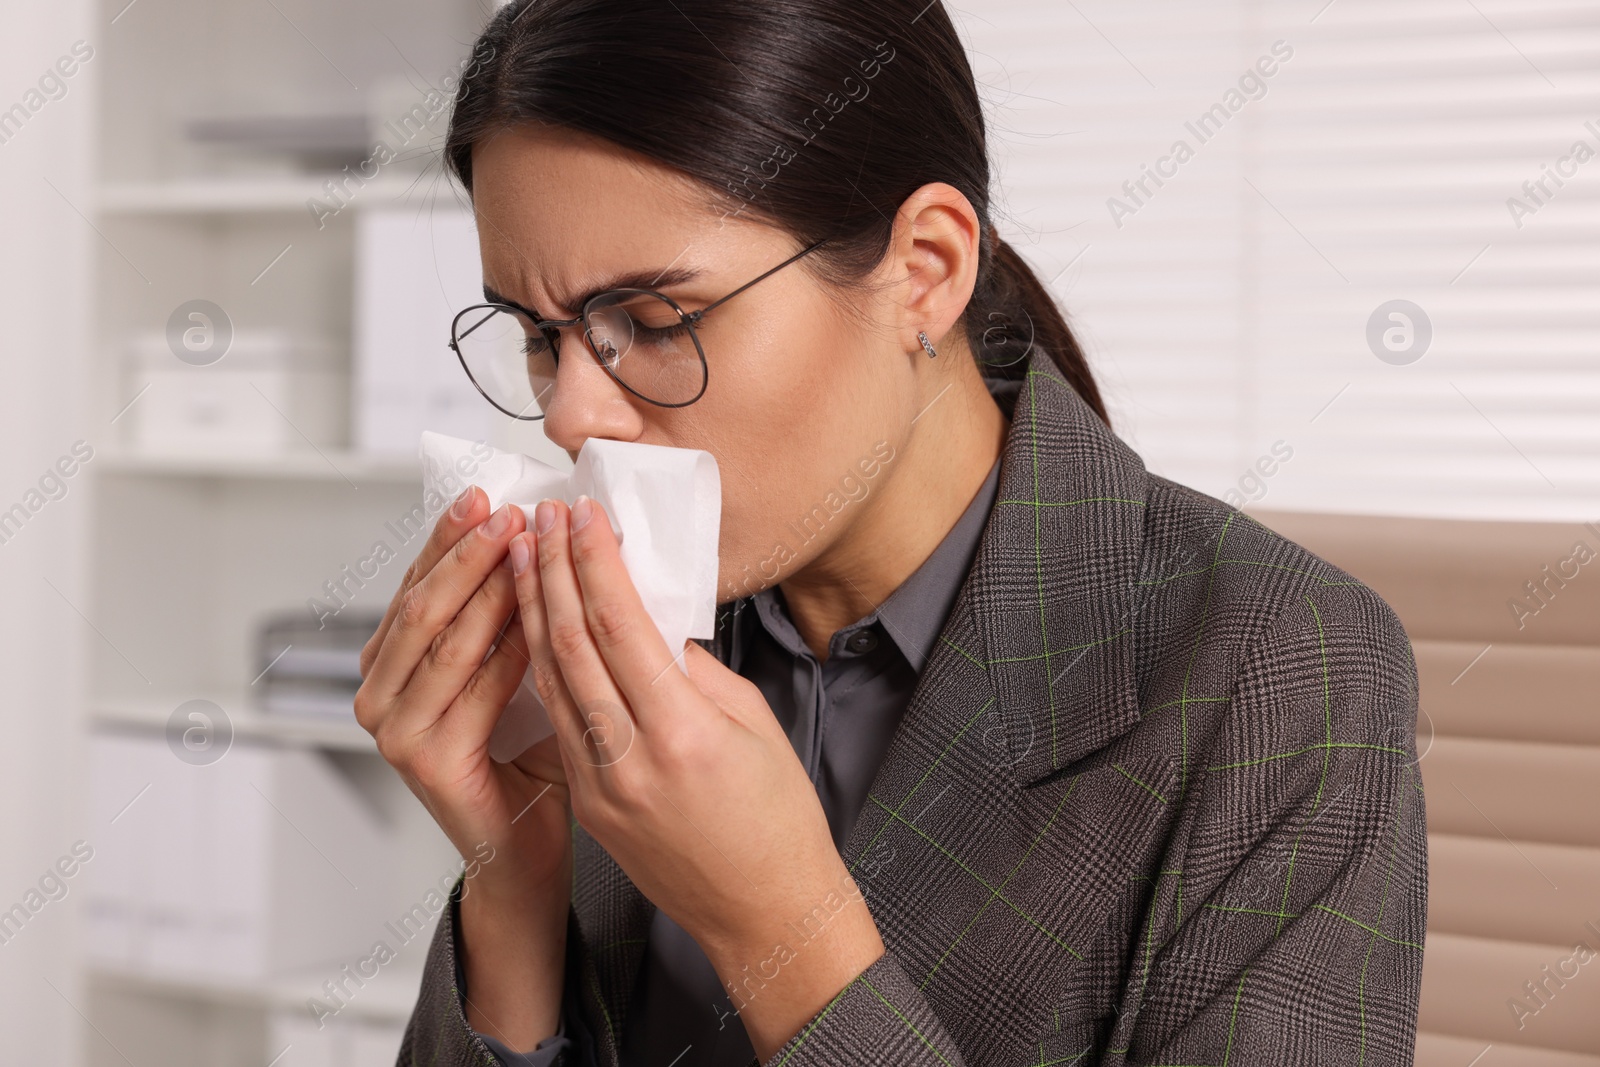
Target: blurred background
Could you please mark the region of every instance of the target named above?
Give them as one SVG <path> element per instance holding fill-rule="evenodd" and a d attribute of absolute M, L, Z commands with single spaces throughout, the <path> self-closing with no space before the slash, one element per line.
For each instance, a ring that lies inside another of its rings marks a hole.
<path fill-rule="evenodd" d="M 493 418 L 445 347 L 450 314 L 481 297 L 476 238 L 465 198 L 442 177 L 436 151 L 486 0 L 52 0 L 3 0 L 0 18 L 0 666 L 0 1061 L 19 1063 L 312 1067 L 393 1063 L 436 915 L 461 862 L 352 719 L 357 655 L 434 517 L 422 504 L 416 442 L 423 427 L 566 461 L 538 434 Z M 1600 2 L 1581 0 L 989 0 L 950 7 L 969 44 L 992 122 L 1002 231 L 1032 262 L 1075 320 L 1120 432 L 1154 470 L 1236 504 L 1370 583 L 1398 609 L 1415 645 L 1423 687 L 1418 749 L 1428 794 L 1432 884 L 1418 1063 L 1459 1067 L 1600 1067 L 1600 717 Z"/>

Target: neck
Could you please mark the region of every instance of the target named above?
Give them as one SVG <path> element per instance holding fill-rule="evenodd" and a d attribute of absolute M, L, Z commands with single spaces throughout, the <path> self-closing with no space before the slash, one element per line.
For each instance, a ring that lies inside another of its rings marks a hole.
<path fill-rule="evenodd" d="M 971 359 L 954 347 L 947 357 L 959 366 L 954 381 L 936 382 L 931 378 L 932 394 L 919 405 L 922 412 L 910 426 L 874 494 L 849 527 L 813 561 L 780 583 L 789 613 L 806 644 L 819 661 L 825 661 L 832 634 L 874 610 L 929 558 L 970 504 L 1002 450 L 1010 426 Z"/>

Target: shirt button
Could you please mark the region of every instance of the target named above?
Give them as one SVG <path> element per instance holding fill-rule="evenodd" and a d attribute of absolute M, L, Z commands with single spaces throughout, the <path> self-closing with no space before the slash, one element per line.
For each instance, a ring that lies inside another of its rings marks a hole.
<path fill-rule="evenodd" d="M 861 629 L 854 634 L 846 641 L 846 647 L 855 653 L 864 653 L 872 650 L 878 645 L 878 639 L 876 633 L 870 629 Z"/>

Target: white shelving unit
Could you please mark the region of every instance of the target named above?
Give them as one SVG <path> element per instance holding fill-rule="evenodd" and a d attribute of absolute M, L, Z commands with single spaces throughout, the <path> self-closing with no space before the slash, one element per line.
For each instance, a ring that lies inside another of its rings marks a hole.
<path fill-rule="evenodd" d="M 365 111 L 377 121 L 398 114 L 460 68 L 485 14 L 472 0 L 397 8 L 369 0 L 329 7 L 307 1 L 177 0 L 159 5 L 104 0 L 96 16 L 106 35 L 96 39 L 98 188 L 86 210 L 97 232 L 92 292 L 95 407 L 107 427 L 91 461 L 95 516 L 90 546 L 92 616 L 102 639 L 90 647 L 88 720 L 92 736 L 163 738 L 176 707 L 203 698 L 225 710 L 237 745 L 311 754 L 369 808 L 381 829 L 380 868 L 361 877 L 359 935 L 369 945 L 447 876 L 456 853 L 354 720 L 267 714 L 251 698 L 253 632 L 265 613 L 302 609 L 359 558 L 422 498 L 416 457 L 366 454 L 353 447 L 348 425 L 340 441 L 265 456 L 193 450 L 151 454 L 134 440 L 124 359 L 130 337 L 162 329 L 173 310 L 190 299 L 210 299 L 226 310 L 236 328 L 279 329 L 333 341 L 342 373 L 351 374 L 358 216 L 372 210 L 457 208 L 464 200 L 442 176 L 436 155 L 425 169 L 401 159 L 367 181 L 342 209 L 318 222 L 307 201 L 326 197 L 326 169 L 297 170 L 293 159 L 190 140 L 184 123 L 198 114 Z M 236 1067 L 333 1062 L 284 1045 L 283 1033 L 306 1033 L 308 1003 L 351 956 L 341 949 L 320 966 L 248 980 L 104 962 L 90 922 L 77 959 L 88 995 L 82 1045 L 92 1067 L 126 1063 Z M 337 1062 L 381 1063 L 384 1043 L 397 1040 L 415 998 L 427 937 L 410 939 L 337 1018 L 361 1029 Z M 419 537 L 353 594 L 361 609 L 382 610 L 420 544 Z M 293 828 L 335 868 L 345 859 L 344 843 L 327 839 L 313 820 Z M 401 154 L 425 159 L 446 128 L 446 111 Z M 105 829 L 107 855 L 131 819 Z M 274 871 L 275 886 L 299 873 Z M 228 771 L 228 755 L 210 770 Z"/>
<path fill-rule="evenodd" d="M 189 699 L 205 699 L 228 711 L 234 738 L 282 744 L 311 746 L 332 751 L 372 754 L 377 752 L 372 737 L 351 718 L 347 721 L 329 717 L 283 715 L 254 711 L 244 693 L 235 692 L 230 694 L 172 694 L 166 697 L 109 699 L 98 702 L 91 710 L 91 719 L 96 725 L 164 731 L 173 709 Z"/>
<path fill-rule="evenodd" d="M 145 454 L 129 448 L 100 454 L 96 460 L 99 470 L 126 476 L 164 476 L 178 478 L 262 479 L 317 482 L 350 479 L 357 482 L 410 487 L 419 481 L 418 465 L 414 461 L 383 456 L 375 457 L 345 450 L 310 451 L 272 456 L 232 456 L 169 454 Z"/>
<path fill-rule="evenodd" d="M 275 176 L 271 177 L 229 177 L 142 182 L 118 182 L 101 185 L 96 206 L 103 216 L 308 213 L 307 201 L 328 198 L 324 182 L 338 175 Z M 360 201 L 366 206 L 426 206 L 435 201 L 457 202 L 447 188 L 441 189 L 442 178 L 436 175 L 418 179 L 381 176 L 366 182 L 360 189 Z"/>
<path fill-rule="evenodd" d="M 307 999 L 321 994 L 320 984 L 328 976 L 320 972 L 287 975 L 266 983 L 237 983 L 213 980 L 185 980 L 153 977 L 136 972 L 101 967 L 93 976 L 95 984 L 105 989 L 223 1007 L 259 1011 L 271 1010 L 294 1011 L 303 1010 Z M 409 1016 L 421 975 L 420 969 L 413 969 L 381 972 L 365 986 L 360 997 L 352 999 L 347 1009 L 349 1017 L 378 1022 L 389 1022 Z"/>

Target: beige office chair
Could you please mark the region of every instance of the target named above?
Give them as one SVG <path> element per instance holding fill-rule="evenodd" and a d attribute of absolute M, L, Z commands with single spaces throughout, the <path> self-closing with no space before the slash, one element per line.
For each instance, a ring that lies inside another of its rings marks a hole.
<path fill-rule="evenodd" d="M 1430 904 L 1416 1063 L 1427 1067 L 1600 1067 L 1600 524 L 1512 523 L 1341 516 L 1261 511 L 1255 517 L 1370 585 L 1394 607 L 1413 641 L 1420 681 L 1419 745 L 1429 828 Z"/>

